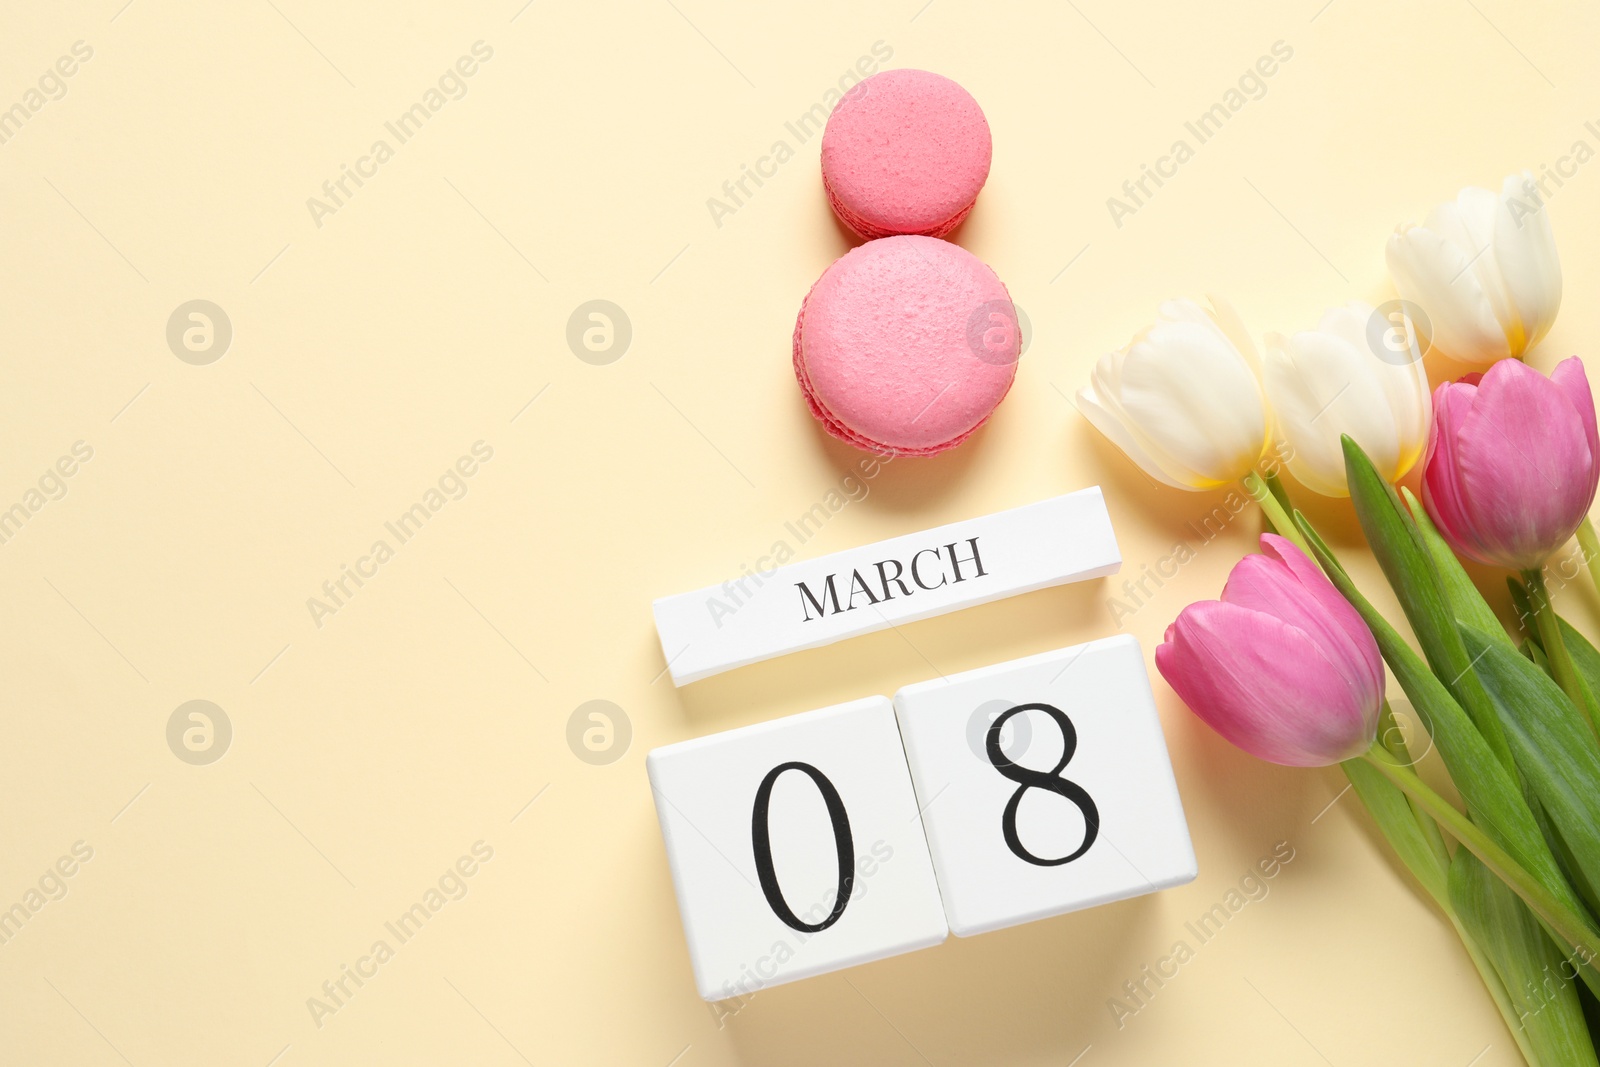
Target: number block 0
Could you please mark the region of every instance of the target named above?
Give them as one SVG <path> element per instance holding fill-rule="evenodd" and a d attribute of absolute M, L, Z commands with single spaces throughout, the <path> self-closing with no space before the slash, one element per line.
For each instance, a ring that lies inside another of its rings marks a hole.
<path fill-rule="evenodd" d="M 655 749 L 646 760 L 699 994 L 708 1001 L 748 995 L 762 988 L 941 943 L 949 934 L 892 705 L 885 697 L 873 697 Z"/>
<path fill-rule="evenodd" d="M 949 926 L 957 936 L 968 936 L 1183 884 L 1197 876 L 1197 865 L 1138 642 L 1128 634 L 902 688 L 894 702 Z"/>

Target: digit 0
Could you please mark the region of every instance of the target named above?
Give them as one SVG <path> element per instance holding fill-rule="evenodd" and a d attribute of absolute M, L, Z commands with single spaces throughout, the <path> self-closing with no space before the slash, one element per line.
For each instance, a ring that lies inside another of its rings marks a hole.
<path fill-rule="evenodd" d="M 1008 801 L 1002 816 L 1002 829 L 1006 843 L 1012 852 L 1026 862 L 1040 866 L 1060 866 L 1083 856 L 1096 840 L 1099 829 L 1098 810 L 1092 798 L 1080 785 L 1058 776 L 1075 754 L 1077 739 L 1075 728 L 1066 714 L 1056 707 L 1047 704 L 1036 703 L 1014 706 L 994 718 L 986 737 L 986 750 L 989 761 L 1003 777 L 1020 785 Z M 1029 788 L 1040 788 L 1064 797 L 1078 807 L 1085 821 L 1084 839 L 1076 850 L 1063 857 L 1052 859 L 1041 858 L 1028 851 L 1022 843 L 1017 830 L 1017 815 L 1022 797 Z M 1001 746 L 1001 729 L 1010 717 L 1030 710 L 1043 712 L 1056 723 L 1062 734 L 1063 748 L 1061 757 L 1050 771 L 1034 771 L 1014 763 L 1003 752 Z"/>
<path fill-rule="evenodd" d="M 827 929 L 839 920 L 850 900 L 854 878 L 854 848 L 848 816 L 839 793 L 827 776 L 810 764 L 794 761 L 781 764 L 769 771 L 758 788 L 753 807 L 752 836 L 756 869 L 763 894 L 776 916 L 789 927 L 801 932 L 814 933 Z M 788 770 L 800 770 L 812 779 L 827 808 L 836 847 L 838 870 L 836 897 L 830 914 L 820 923 L 808 924 L 794 913 L 785 900 L 777 878 L 772 855 L 769 824 L 769 810 L 772 790 L 778 778 Z"/>

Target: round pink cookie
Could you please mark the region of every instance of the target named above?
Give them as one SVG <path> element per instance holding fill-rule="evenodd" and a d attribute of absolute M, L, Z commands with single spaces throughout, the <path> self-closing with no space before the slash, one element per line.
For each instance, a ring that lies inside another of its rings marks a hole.
<path fill-rule="evenodd" d="M 961 443 L 986 420 L 1011 387 L 1020 350 L 1017 314 L 1005 287 L 989 267 L 959 246 L 931 237 L 908 235 L 870 241 L 848 252 L 825 271 L 803 301 L 794 335 L 793 354 L 796 375 L 812 412 L 834 437 L 879 454 L 932 455 Z"/>
<path fill-rule="evenodd" d="M 942 76 L 915 69 L 883 71 L 858 84 L 838 103 L 827 122 L 820 151 L 824 187 L 835 212 L 853 231 L 868 239 L 900 234 L 946 235 L 966 217 L 988 176 L 992 151 L 990 130 L 980 106 L 959 84 Z"/>

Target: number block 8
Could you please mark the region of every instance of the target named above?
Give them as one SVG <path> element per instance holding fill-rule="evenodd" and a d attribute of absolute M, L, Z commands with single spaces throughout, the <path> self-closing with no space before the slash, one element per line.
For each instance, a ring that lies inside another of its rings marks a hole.
<path fill-rule="evenodd" d="M 1127 634 L 906 687 L 895 695 L 894 702 L 950 929 L 958 936 L 973 935 L 1183 884 L 1197 876 L 1196 861 L 1138 642 Z"/>

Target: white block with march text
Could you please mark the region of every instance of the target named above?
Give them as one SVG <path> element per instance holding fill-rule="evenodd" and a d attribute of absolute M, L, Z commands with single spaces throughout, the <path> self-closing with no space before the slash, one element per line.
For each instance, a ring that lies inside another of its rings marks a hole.
<path fill-rule="evenodd" d="M 660 748 L 649 753 L 647 764 L 697 986 L 707 1001 L 748 995 L 762 988 L 938 944 L 948 936 L 944 915 L 891 702 L 880 695 Z"/>
<path fill-rule="evenodd" d="M 904 687 L 894 702 L 950 929 L 958 936 L 968 936 L 1187 883 L 1197 875 L 1195 857 L 1138 642 L 1130 634 Z"/>
<path fill-rule="evenodd" d="M 1101 490 L 1097 486 L 1004 511 L 784 565 L 785 556 L 763 557 L 754 569 L 715 586 L 655 600 L 653 610 L 663 654 L 675 685 L 680 686 L 727 670 L 936 615 L 1058 585 L 1114 574 L 1122 562 Z"/>

